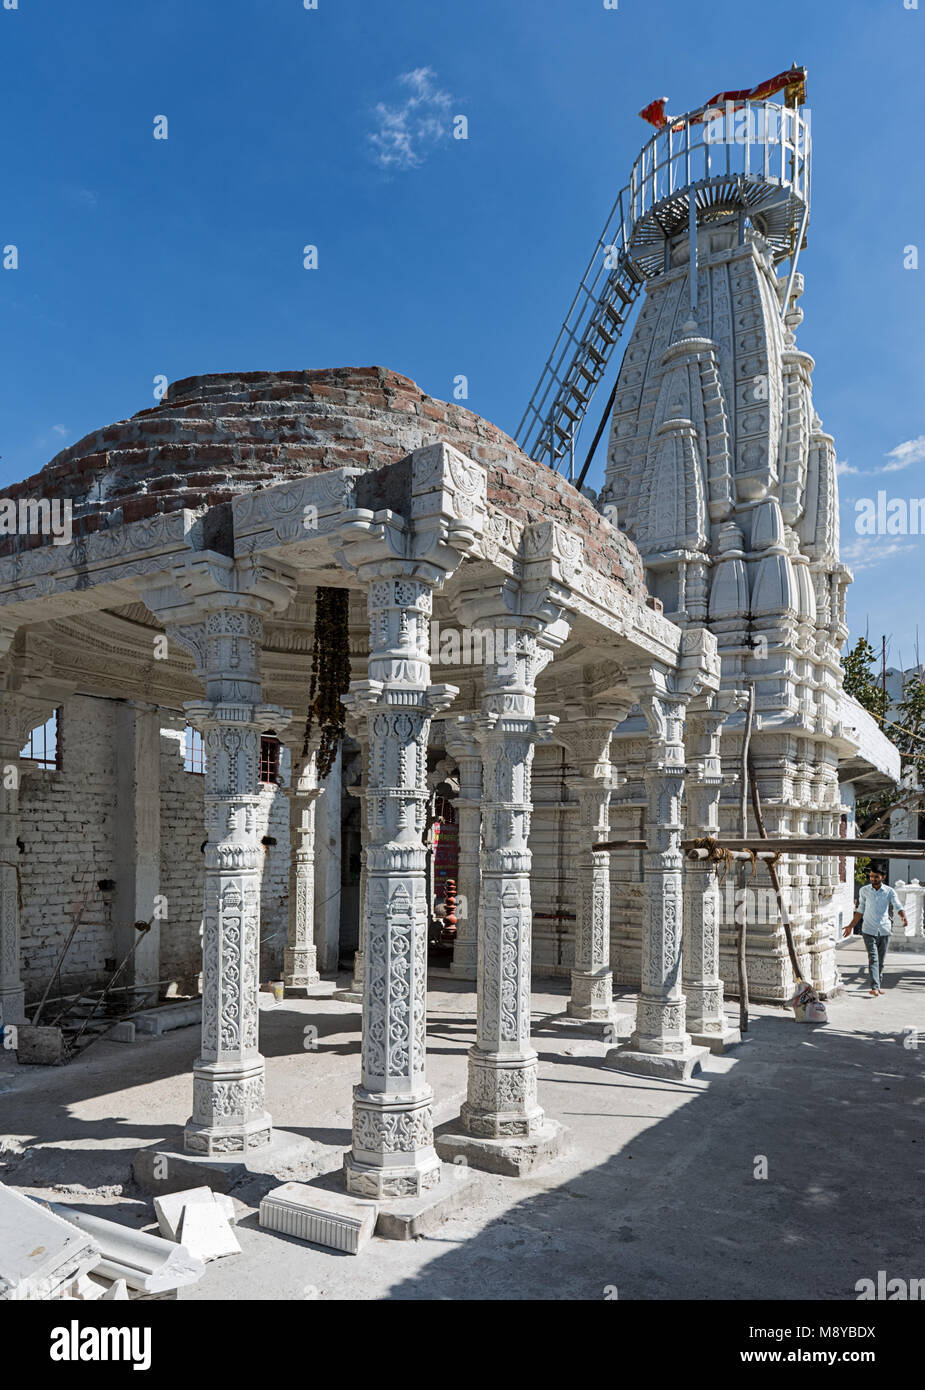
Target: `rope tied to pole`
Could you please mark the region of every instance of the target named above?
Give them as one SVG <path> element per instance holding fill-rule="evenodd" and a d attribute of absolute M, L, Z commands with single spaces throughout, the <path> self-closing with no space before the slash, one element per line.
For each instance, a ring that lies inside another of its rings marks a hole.
<path fill-rule="evenodd" d="M 741 851 L 735 851 L 718 843 L 716 839 L 708 835 L 692 840 L 690 848 L 706 851 L 708 862 L 718 866 L 722 864 L 723 870 L 719 880 L 721 886 L 730 868 L 744 854 L 751 860 L 752 869 L 748 881 L 754 878 L 759 863 L 757 851 L 747 848 Z M 776 865 L 782 857 L 778 851 L 771 862 Z"/>

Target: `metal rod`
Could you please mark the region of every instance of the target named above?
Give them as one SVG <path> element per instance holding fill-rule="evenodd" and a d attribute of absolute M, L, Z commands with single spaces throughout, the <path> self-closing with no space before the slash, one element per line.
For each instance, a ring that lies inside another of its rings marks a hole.
<path fill-rule="evenodd" d="M 614 403 L 619 384 L 619 373 L 613 386 L 597 429 L 575 486 L 580 490 L 586 476 L 602 435 Z"/>
<path fill-rule="evenodd" d="M 690 268 L 689 278 L 690 286 L 690 309 L 691 319 L 696 322 L 698 305 L 697 266 L 697 240 L 696 195 L 692 186 L 689 191 L 689 220 Z"/>
<path fill-rule="evenodd" d="M 809 217 L 809 205 L 808 200 L 804 205 L 804 209 L 799 232 L 791 261 L 791 267 L 786 291 L 781 310 L 781 319 L 784 319 L 788 310 L 799 259 Z"/>

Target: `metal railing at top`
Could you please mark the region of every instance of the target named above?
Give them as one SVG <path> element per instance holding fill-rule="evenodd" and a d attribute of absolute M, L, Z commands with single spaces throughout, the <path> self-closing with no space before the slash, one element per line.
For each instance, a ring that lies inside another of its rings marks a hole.
<path fill-rule="evenodd" d="M 634 163 L 628 184 L 619 192 L 515 436 L 520 448 L 556 468 L 571 453 L 582 421 L 643 282 L 666 268 L 665 247 L 675 221 L 681 227 L 690 220 L 687 206 L 693 189 L 708 201 L 711 189 L 720 205 L 725 195 L 735 195 L 745 212 L 770 213 L 779 232 L 772 250 L 779 261 L 798 250 L 808 216 L 811 179 L 811 113 L 770 102 L 748 102 L 716 109 L 705 119 L 678 118 L 651 137 Z"/>
<path fill-rule="evenodd" d="M 656 133 L 641 152 L 632 169 L 629 183 L 623 193 L 628 194 L 631 220 L 633 225 L 665 199 L 674 197 L 699 181 L 734 176 L 787 188 L 804 203 L 809 203 L 811 167 L 811 113 L 771 102 L 730 104 L 694 124 L 689 118 L 681 118 Z"/>

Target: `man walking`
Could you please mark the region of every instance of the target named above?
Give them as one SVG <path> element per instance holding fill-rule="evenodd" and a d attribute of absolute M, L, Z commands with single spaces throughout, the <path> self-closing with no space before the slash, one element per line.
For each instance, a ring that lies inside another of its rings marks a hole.
<path fill-rule="evenodd" d="M 871 983 L 870 996 L 878 996 L 883 993 L 882 980 L 885 958 L 892 928 L 890 913 L 892 909 L 898 911 L 903 924 L 907 926 L 907 918 L 895 889 L 885 884 L 882 872 L 873 868 L 869 871 L 870 883 L 862 887 L 859 894 L 858 909 L 842 934 L 847 937 L 852 934 L 857 923 L 862 923 L 861 933 L 867 950 Z"/>

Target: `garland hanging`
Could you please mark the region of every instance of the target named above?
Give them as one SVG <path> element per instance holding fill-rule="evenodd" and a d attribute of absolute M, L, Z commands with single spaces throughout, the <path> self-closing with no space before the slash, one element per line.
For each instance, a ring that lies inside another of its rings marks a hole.
<path fill-rule="evenodd" d="M 318 587 L 316 591 L 315 616 L 308 712 L 303 748 L 303 757 L 308 755 L 313 723 L 317 721 L 321 735 L 317 763 L 319 776 L 324 777 L 331 771 L 345 730 L 345 708 L 340 697 L 348 691 L 351 678 L 349 642 L 349 590 Z"/>

